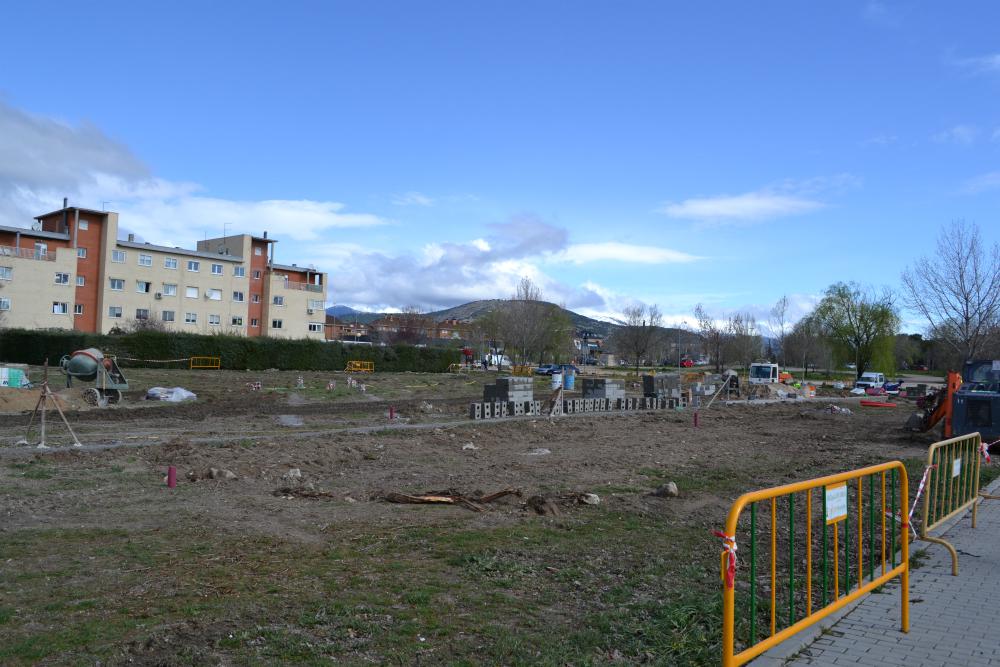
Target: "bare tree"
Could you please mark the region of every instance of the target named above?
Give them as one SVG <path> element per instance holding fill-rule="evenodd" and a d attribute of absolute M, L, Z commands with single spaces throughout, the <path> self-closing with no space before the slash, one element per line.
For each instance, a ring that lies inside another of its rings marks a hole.
<path fill-rule="evenodd" d="M 786 337 L 787 351 L 785 357 L 785 363 L 791 363 L 800 362 L 804 373 L 808 372 L 809 365 L 816 367 L 818 362 L 826 350 L 821 324 L 814 315 L 810 315 L 798 321 Z"/>
<path fill-rule="evenodd" d="M 785 352 L 785 348 L 788 324 L 787 317 L 789 304 L 787 295 L 783 295 L 775 304 L 771 309 L 768 323 L 771 335 L 778 340 L 780 363 L 782 366 L 786 365 Z"/>
<path fill-rule="evenodd" d="M 698 332 L 706 345 L 706 351 L 713 360 L 717 373 L 722 373 L 723 359 L 726 336 L 725 331 L 706 311 L 700 303 L 695 306 L 694 315 L 698 322 Z"/>
<path fill-rule="evenodd" d="M 923 258 L 902 274 L 905 305 L 923 315 L 936 335 L 958 352 L 964 361 L 970 361 L 980 353 L 990 334 L 1000 319 L 1000 244 L 995 243 L 988 249 L 984 247 L 977 225 L 958 220 L 941 232 L 937 240 L 937 253 L 931 258 Z"/>
<path fill-rule="evenodd" d="M 506 350 L 518 364 L 537 360 L 540 364 L 547 355 L 554 359 L 560 359 L 567 355 L 572 343 L 572 324 L 565 310 L 556 305 L 542 300 L 542 291 L 528 278 L 523 276 L 511 298 L 503 302 L 492 312 L 483 318 L 481 329 L 502 341 Z"/>
<path fill-rule="evenodd" d="M 726 346 L 729 351 L 728 357 L 736 359 L 744 368 L 748 368 L 751 363 L 759 356 L 762 348 L 762 338 L 758 329 L 755 317 L 749 313 L 741 313 L 737 312 L 728 317 L 726 329 Z"/>
<path fill-rule="evenodd" d="M 628 359 L 633 360 L 636 372 L 638 374 L 641 363 L 648 353 L 654 350 L 662 333 L 662 316 L 657 306 L 634 305 L 623 309 L 623 318 L 615 335 L 614 345 L 621 355 Z"/>

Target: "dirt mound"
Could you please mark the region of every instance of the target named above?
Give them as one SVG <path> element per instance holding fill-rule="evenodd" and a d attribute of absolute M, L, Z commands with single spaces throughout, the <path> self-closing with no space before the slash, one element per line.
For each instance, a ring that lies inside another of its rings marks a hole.
<path fill-rule="evenodd" d="M 19 413 L 33 410 L 37 404 L 40 394 L 40 389 L 25 389 L 0 387 L 0 413 Z M 59 399 L 62 410 L 85 410 L 91 407 L 82 400 L 81 389 L 65 389 L 54 393 Z"/>

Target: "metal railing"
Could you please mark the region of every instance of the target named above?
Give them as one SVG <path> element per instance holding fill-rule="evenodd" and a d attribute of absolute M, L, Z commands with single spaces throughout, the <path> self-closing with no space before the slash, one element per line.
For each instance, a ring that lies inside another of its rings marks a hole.
<path fill-rule="evenodd" d="M 287 289 L 302 290 L 311 292 L 322 293 L 324 290 L 324 286 L 320 285 L 315 285 L 311 283 L 296 282 L 290 281 L 285 281 L 284 285 Z"/>
<path fill-rule="evenodd" d="M 221 369 L 221 358 L 212 356 L 195 356 L 190 358 L 189 363 L 189 369 Z"/>
<path fill-rule="evenodd" d="M 906 519 L 898 519 L 897 510 L 904 516 L 909 491 L 906 470 L 901 462 L 894 461 L 861 469 L 744 494 L 734 502 L 728 515 L 721 558 L 723 581 L 723 667 L 739 666 L 867 593 L 899 576 L 901 580 L 901 630 L 909 631 L 908 594 L 909 553 Z M 770 532 L 768 555 L 770 578 L 763 597 L 758 580 L 758 506 L 765 501 Z M 737 540 L 741 514 L 749 506 L 749 522 L 744 521 L 742 535 L 748 531 L 749 547 L 742 547 L 740 553 L 748 553 L 750 580 L 740 587 L 741 604 L 737 605 Z M 804 508 L 800 510 L 799 534 L 796 530 L 796 495 L 804 496 Z M 805 554 L 805 572 L 797 564 L 796 541 Z M 787 530 L 787 541 L 779 558 L 778 533 Z M 787 600 L 787 616 L 779 619 L 778 606 L 781 599 Z M 758 623 L 768 624 L 767 636 L 758 641 Z M 814 516 L 815 494 L 818 489 L 822 515 Z M 778 498 L 788 498 L 781 508 L 785 516 L 779 517 Z M 737 653 L 737 627 L 742 632 L 739 641 L 742 650 Z M 745 610 L 737 625 L 736 608 Z M 821 551 L 820 562 L 814 564 L 816 550 Z M 788 570 L 779 578 L 779 563 Z M 844 523 L 843 539 L 841 543 L 839 524 Z M 757 607 L 767 605 L 766 615 Z M 852 516 L 857 520 L 852 534 Z M 897 565 L 897 532 L 899 552 Z"/>
<path fill-rule="evenodd" d="M 0 246 L 0 257 L 14 257 L 24 259 L 29 259 L 43 261 L 55 261 L 56 257 L 55 252 L 41 251 L 24 248 L 18 248 L 6 246 Z"/>
<path fill-rule="evenodd" d="M 361 372 L 374 373 L 374 361 L 349 360 L 345 370 L 347 372 Z"/>

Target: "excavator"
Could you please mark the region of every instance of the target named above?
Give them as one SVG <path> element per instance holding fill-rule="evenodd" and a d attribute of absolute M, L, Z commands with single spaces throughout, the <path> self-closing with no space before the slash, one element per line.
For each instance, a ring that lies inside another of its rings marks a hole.
<path fill-rule="evenodd" d="M 918 400 L 918 411 L 910 416 L 905 428 L 914 432 L 928 432 L 941 422 L 944 439 L 979 431 L 985 443 L 1000 439 L 1000 360 L 967 361 L 962 372 L 949 371 L 944 385 L 941 389 Z"/>

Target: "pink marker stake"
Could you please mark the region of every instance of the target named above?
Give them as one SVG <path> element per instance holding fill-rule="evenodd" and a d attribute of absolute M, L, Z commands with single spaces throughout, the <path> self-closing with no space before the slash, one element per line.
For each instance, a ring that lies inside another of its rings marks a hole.
<path fill-rule="evenodd" d="M 392 421 L 395 419 L 395 410 L 393 406 L 389 406 L 389 420 Z"/>
<path fill-rule="evenodd" d="M 699 427 L 699 413 L 700 412 L 696 411 L 693 414 L 693 425 L 695 428 Z"/>
<path fill-rule="evenodd" d="M 167 473 L 167 486 L 172 489 L 176 487 L 176 468 L 173 466 L 169 466 Z"/>

